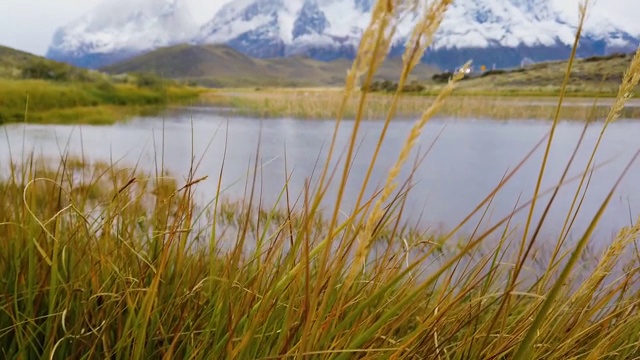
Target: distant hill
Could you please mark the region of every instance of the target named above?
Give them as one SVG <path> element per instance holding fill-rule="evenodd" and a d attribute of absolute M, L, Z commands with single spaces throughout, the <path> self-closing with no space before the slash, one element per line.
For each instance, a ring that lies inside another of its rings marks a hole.
<path fill-rule="evenodd" d="M 38 56 L 12 48 L 0 45 L 0 65 L 4 66 L 10 64 L 14 65 L 26 60 L 29 60 L 34 58 L 38 58 Z"/>
<path fill-rule="evenodd" d="M 509 70 L 489 71 L 483 74 L 473 75 L 471 79 L 464 81 L 459 85 L 463 89 L 492 89 L 496 90 L 501 89 L 525 88 L 541 90 L 555 88 L 559 88 L 562 83 L 567 66 L 567 61 L 547 62 L 537 63 Z M 600 89 L 605 92 L 616 92 L 634 54 L 619 53 L 606 56 L 596 56 L 576 59 L 572 69 L 569 84 L 571 88 L 588 92 L 594 92 Z"/>
<path fill-rule="evenodd" d="M 563 83 L 569 61 L 551 61 L 531 64 L 516 68 L 481 71 L 468 73 L 457 85 L 457 94 L 472 95 L 502 95 L 557 96 Z M 624 76 L 635 54 L 616 53 L 605 56 L 594 56 L 583 58 L 576 58 L 572 66 L 567 88 L 567 94 L 571 96 L 589 97 L 608 96 L 616 95 Z M 404 92 L 408 92 L 428 94 L 437 94 L 449 81 L 454 74 L 450 72 L 441 72 L 433 75 L 431 79 L 426 81 L 408 85 L 404 88 Z M 391 92 L 397 89 L 397 82 L 375 81 L 368 90 L 376 92 Z"/>
<path fill-rule="evenodd" d="M 205 86 L 214 87 L 237 86 L 338 86 L 343 84 L 346 73 L 352 62 L 345 59 L 325 62 L 299 56 L 284 58 L 258 59 L 247 56 L 226 45 L 176 45 L 155 50 L 145 54 L 101 69 L 110 74 L 149 72 L 168 78 L 192 82 Z M 386 62 L 376 75 L 378 79 L 396 80 L 399 75 L 402 67 L 401 60 L 395 59 Z M 437 71 L 435 67 L 421 63 L 413 72 L 414 80 L 428 80 Z"/>
<path fill-rule="evenodd" d="M 97 72 L 97 71 L 80 68 L 65 63 L 52 60 L 26 52 L 3 46 L 0 46 L 0 79 L 39 79 L 61 81 L 86 81 L 101 78 L 106 75 Z"/>
<path fill-rule="evenodd" d="M 10 78 L 19 77 L 24 64 L 39 59 L 40 57 L 29 53 L 0 45 L 0 78 Z M 52 60 L 46 60 L 52 62 Z"/>

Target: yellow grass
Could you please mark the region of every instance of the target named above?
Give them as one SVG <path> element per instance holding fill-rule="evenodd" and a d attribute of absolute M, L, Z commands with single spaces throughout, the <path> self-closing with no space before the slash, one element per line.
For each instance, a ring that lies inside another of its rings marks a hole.
<path fill-rule="evenodd" d="M 553 120 L 550 133 L 453 229 L 439 236 L 408 227 L 402 218 L 413 181 L 398 184 L 398 171 L 407 167 L 408 157 L 426 123 L 447 106 L 460 106 L 460 98 L 452 97 L 460 77 L 453 77 L 439 97 L 414 108 L 420 113 L 383 185 L 371 196 L 362 196 L 386 133 L 381 131 L 356 206 L 345 210 L 342 202 L 357 145 L 359 126 L 370 115 L 368 108 L 378 106 L 386 127 L 405 106 L 400 92 L 386 98 L 356 90 L 360 83 L 368 84 L 388 51 L 395 18 L 412 9 L 419 1 L 379 0 L 373 11 L 373 18 L 340 95 L 332 93 L 324 105 L 335 104 L 336 123 L 326 162 L 317 165 L 318 183 L 295 194 L 285 185 L 276 204 L 263 204 L 258 161 L 253 161 L 244 199 L 229 202 L 222 198 L 220 180 L 210 204 L 197 203 L 194 189 L 202 184 L 195 159 L 186 178 L 174 178 L 160 167 L 154 175 L 136 169 L 66 158 L 56 166 L 30 158 L 18 159 L 0 181 L 0 341 L 0 356 L 9 359 L 380 359 L 635 359 L 640 357 L 640 254 L 635 244 L 640 237 L 640 218 L 610 239 L 600 239 L 605 245 L 595 264 L 582 257 L 590 250 L 593 231 L 616 190 L 617 182 L 575 243 L 568 243 L 565 230 L 552 239 L 553 257 L 540 260 L 531 255 L 541 243 L 539 232 L 575 158 L 570 159 L 559 182 L 547 192 L 541 188 L 557 124 L 561 119 L 572 61 L 568 62 L 561 94 L 549 117 Z M 544 151 L 534 197 L 522 200 L 510 215 L 463 239 L 458 231 L 485 208 L 539 148 Z M 404 58 L 405 74 L 428 44 L 450 1 L 436 0 L 424 12 Z M 640 48 L 626 72 L 616 97 L 600 126 L 603 132 L 617 119 L 640 79 Z M 588 185 L 593 168 L 592 161 L 584 167 L 564 229 L 581 208 L 580 196 Z M 338 154 L 335 141 L 343 118 L 353 113 L 354 123 L 345 154 Z M 524 234 L 514 234 L 511 216 L 521 211 L 529 214 Z M 622 174 L 612 174 L 621 180 L 639 155 L 639 151 Z M 532 215 L 539 206 L 545 211 L 535 222 Z M 329 197 L 327 189 L 336 184 L 337 197 Z M 221 180 L 226 167 L 224 163 L 217 174 L 209 174 Z M 584 19 L 589 1 L 584 0 L 580 16 Z M 552 193 L 549 201 L 536 198 L 541 194 Z M 214 98 L 219 105 L 228 99 Z M 596 155 L 599 141 L 591 151 Z"/>
<path fill-rule="evenodd" d="M 214 91 L 203 94 L 201 101 L 206 105 L 220 107 L 231 107 L 236 114 L 269 118 L 274 117 L 291 117 L 303 119 L 334 119 L 337 115 L 338 110 L 343 98 L 340 89 L 325 88 L 293 89 L 271 88 L 258 90 L 252 89 L 227 89 Z M 555 110 L 554 97 L 501 96 L 459 95 L 453 94 L 451 100 L 440 109 L 439 116 L 449 116 L 465 119 L 472 119 L 481 117 L 502 120 L 534 119 L 551 120 Z M 592 106 L 596 99 L 584 98 L 566 98 L 561 111 L 561 118 L 568 120 L 583 120 L 590 116 L 603 120 L 608 113 L 612 100 L 607 98 L 597 99 L 595 111 Z M 405 95 L 396 102 L 396 115 L 401 118 L 415 118 L 432 105 L 436 97 L 423 95 Z M 378 120 L 384 118 L 394 99 L 392 94 L 374 93 L 367 97 L 364 118 Z M 640 105 L 622 109 L 622 117 L 635 119 L 640 117 Z M 354 95 L 345 113 L 346 118 L 354 118 L 357 110 L 353 102 L 357 95 Z M 640 104 L 634 100 L 634 104 Z"/>

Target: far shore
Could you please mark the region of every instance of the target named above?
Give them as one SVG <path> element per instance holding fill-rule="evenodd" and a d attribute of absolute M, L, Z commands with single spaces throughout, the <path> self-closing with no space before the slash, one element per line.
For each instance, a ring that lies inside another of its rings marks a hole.
<path fill-rule="evenodd" d="M 128 119 L 134 116 L 154 115 L 168 109 L 191 105 L 215 107 L 237 115 L 261 118 L 336 119 L 343 97 L 343 87 L 310 87 L 290 88 L 280 87 L 250 88 L 221 88 L 217 89 L 191 88 L 171 86 L 165 89 L 141 88 L 129 85 L 115 85 L 104 89 L 86 84 L 58 84 L 40 81 L 5 81 L 5 102 L 9 101 L 0 114 L 0 123 L 23 122 L 33 122 L 45 124 L 107 124 Z M 485 118 L 500 120 L 552 120 L 558 104 L 558 96 L 525 89 L 498 92 L 491 90 L 484 92 L 462 88 L 455 91 L 437 115 L 464 119 Z M 590 96 L 587 92 L 568 91 L 562 103 L 561 116 L 563 120 L 583 121 L 604 119 L 615 100 L 614 93 L 608 92 Z M 435 99 L 435 89 L 429 89 L 420 93 L 408 92 L 401 95 L 394 118 L 414 118 L 421 115 Z M 377 91 L 368 93 L 364 120 L 383 120 L 387 115 L 394 93 Z M 628 119 L 640 119 L 640 98 L 631 98 L 626 105 L 620 117 Z M 354 118 L 360 91 L 356 91 L 343 114 L 343 118 Z M 28 109 L 25 106 L 24 92 L 31 92 Z"/>
<path fill-rule="evenodd" d="M 215 89 L 203 94 L 200 99 L 201 105 L 232 109 L 235 114 L 265 118 L 288 117 L 304 119 L 335 119 L 343 94 L 341 88 L 319 87 L 317 88 L 233 88 Z M 558 104 L 558 97 L 543 94 L 529 95 L 525 92 L 502 95 L 492 93 L 482 94 L 478 92 L 470 93 L 463 91 L 454 94 L 440 111 L 438 115 L 466 118 L 524 119 L 551 120 Z M 561 115 L 562 119 L 582 121 L 604 119 L 616 98 L 607 93 L 589 96 L 585 93 L 577 94 L 568 93 L 562 103 Z M 436 98 L 429 93 L 404 93 L 398 103 L 396 117 L 419 116 Z M 377 119 L 386 117 L 394 93 L 372 92 L 368 96 L 367 111 L 364 119 Z M 640 98 L 632 98 L 627 102 L 621 117 L 629 119 L 640 119 Z M 351 100 L 344 116 L 353 118 L 358 97 L 357 92 Z"/>

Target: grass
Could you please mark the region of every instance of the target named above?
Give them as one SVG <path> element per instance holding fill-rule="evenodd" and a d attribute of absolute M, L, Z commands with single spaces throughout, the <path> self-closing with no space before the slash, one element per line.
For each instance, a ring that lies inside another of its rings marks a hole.
<path fill-rule="evenodd" d="M 540 63 L 508 71 L 470 78 L 460 82 L 454 95 L 455 99 L 444 106 L 440 111 L 442 115 L 467 118 L 485 117 L 499 119 L 551 119 L 555 111 L 554 99 L 558 97 L 562 91 L 566 100 L 563 105 L 561 118 L 575 120 L 585 119 L 592 115 L 600 119 L 606 117 L 611 101 L 616 98 L 618 86 L 633 55 L 616 55 L 616 56 L 575 59 L 568 82 L 563 88 L 562 83 L 565 73 L 566 61 Z M 289 89 L 269 87 L 256 89 L 234 88 L 219 90 L 205 96 L 204 103 L 229 107 L 243 115 L 270 117 L 292 117 L 308 119 L 334 119 L 338 114 L 343 95 L 339 88 L 323 88 Z M 398 100 L 397 111 L 400 117 L 418 117 L 433 101 L 446 85 L 423 79 L 417 83 L 424 89 L 418 93 L 410 93 Z M 367 96 L 366 118 L 383 118 L 394 99 L 393 91 L 378 91 Z M 640 109 L 636 107 L 624 108 L 622 116 L 626 118 L 640 118 Z M 354 104 L 345 111 L 345 116 L 354 118 L 358 110 Z M 595 98 L 601 99 L 595 110 L 590 107 Z M 388 83 L 397 86 L 398 70 L 395 77 L 385 76 L 395 81 Z M 416 73 L 423 74 L 422 69 Z"/>
<path fill-rule="evenodd" d="M 613 189 L 583 234 L 574 243 L 566 240 L 572 217 L 580 210 L 582 192 L 588 187 L 594 158 L 586 165 L 563 229 L 549 244 L 538 237 L 547 213 L 535 222 L 532 215 L 537 207 L 552 207 L 557 189 L 567 181 L 565 173 L 544 203 L 537 200 L 561 111 L 566 91 L 560 93 L 549 134 L 534 148 L 544 151 L 534 198 L 514 200 L 514 211 L 529 214 L 523 233 L 517 233 L 509 216 L 460 239 L 458 230 L 475 214 L 482 214 L 495 196 L 529 158 L 516 165 L 459 226 L 438 236 L 409 227 L 403 222 L 404 204 L 413 182 L 399 182 L 399 169 L 419 167 L 420 157 L 411 162 L 409 155 L 426 124 L 450 102 L 460 78 L 453 78 L 416 121 L 384 183 L 372 197 L 364 195 L 387 129 L 401 108 L 402 92 L 393 93 L 356 205 L 345 212 L 341 204 L 357 143 L 359 126 L 366 118 L 371 94 L 357 91 L 360 82 L 370 84 L 390 45 L 396 21 L 405 8 L 392 1 L 379 1 L 345 84 L 336 117 L 335 134 L 327 147 L 327 160 L 318 163 L 316 177 L 299 195 L 283 187 L 278 205 L 262 203 L 258 161 L 254 162 L 243 200 L 225 201 L 219 184 L 209 205 L 195 202 L 195 192 L 204 179 L 196 177 L 198 161 L 185 179 L 177 180 L 162 170 L 149 174 L 136 169 L 63 157 L 58 166 L 31 158 L 16 160 L 0 183 L 0 289 L 0 350 L 6 359 L 145 359 L 149 358 L 302 359 L 388 358 L 393 359 L 630 359 L 640 357 L 640 254 L 637 249 L 640 221 L 620 231 L 599 254 L 590 254 L 592 232 L 613 194 Z M 400 85 L 408 80 L 408 74 L 428 47 L 451 1 L 434 0 L 419 21 L 407 46 Z M 640 79 L 640 50 L 632 60 L 604 121 L 598 124 L 604 132 L 617 119 Z M 353 105 L 355 124 L 342 161 L 335 164 L 337 130 Z M 548 258 L 535 258 L 535 249 L 552 246 Z M 337 198 L 326 198 L 329 184 L 338 185 Z M 224 166 L 211 177 L 222 178 Z M 573 62 L 569 60 L 565 74 L 570 74 Z M 586 0 L 580 15 L 586 15 Z"/>
<path fill-rule="evenodd" d="M 49 60 L 13 49 L 0 46 L 0 124 L 25 121 L 40 123 L 111 123 L 131 116 L 157 111 L 171 104 L 179 104 L 197 99 L 202 91 L 197 88 L 184 86 L 174 81 L 143 74 L 132 74 L 114 77 L 101 72 L 77 68 L 70 65 Z"/>
<path fill-rule="evenodd" d="M 280 117 L 290 117 L 304 119 L 335 119 L 339 112 L 343 94 L 339 89 L 321 88 L 295 89 L 266 88 L 262 89 L 226 89 L 213 91 L 203 94 L 200 102 L 213 107 L 227 108 L 239 115 L 269 118 Z M 456 93 L 440 110 L 439 115 L 474 119 L 480 117 L 495 119 L 534 119 L 551 120 L 556 108 L 553 97 L 541 96 L 500 96 Z M 436 96 L 407 94 L 395 101 L 393 94 L 377 93 L 370 93 L 366 101 L 365 118 L 370 119 L 381 119 L 385 117 L 391 104 L 396 101 L 396 112 L 399 117 L 417 117 L 434 102 Z M 570 98 L 563 103 L 561 117 L 568 120 L 583 120 L 593 116 L 599 119 L 604 119 L 608 113 L 612 98 L 599 98 L 595 110 L 592 106 L 595 98 Z M 640 118 L 640 108 L 634 106 L 622 109 L 622 117 L 634 119 Z M 360 95 L 353 95 L 349 107 L 345 109 L 344 116 L 355 119 L 357 111 L 354 101 Z"/>
<path fill-rule="evenodd" d="M 28 122 L 40 123 L 111 123 L 142 112 L 162 108 L 169 104 L 183 102 L 196 99 L 202 91 L 193 88 L 174 86 L 148 88 L 136 86 L 132 84 L 121 84 L 81 82 L 57 82 L 42 80 L 16 80 L 0 79 L 0 123 L 20 122 L 25 120 L 25 109 L 28 109 Z"/>
<path fill-rule="evenodd" d="M 558 96 L 561 90 L 561 86 L 567 65 L 566 61 L 557 61 L 528 65 L 515 71 L 508 71 L 504 73 L 481 77 L 462 82 L 460 88 L 462 92 L 485 91 L 502 93 L 515 92 L 528 92 L 533 95 L 537 93 L 547 95 Z M 603 96 L 616 97 L 618 86 L 634 54 L 622 55 L 576 59 L 571 69 L 571 74 L 565 90 L 566 95 L 586 97 Z"/>

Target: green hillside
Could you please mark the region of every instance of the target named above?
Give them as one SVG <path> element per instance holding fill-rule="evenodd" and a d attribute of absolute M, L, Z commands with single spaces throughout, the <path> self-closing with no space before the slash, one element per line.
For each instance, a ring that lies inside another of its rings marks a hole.
<path fill-rule="evenodd" d="M 47 59 L 43 57 L 0 45 L 0 78 L 7 79 L 39 79 L 63 81 L 74 80 L 80 81 L 95 80 L 106 77 L 98 72 L 75 67 L 67 64 Z"/>
<path fill-rule="evenodd" d="M 105 123 L 124 119 L 137 114 L 161 110 L 169 104 L 193 100 L 200 96 L 201 90 L 184 86 L 171 81 L 147 75 L 115 77 L 99 71 L 78 68 L 67 64 L 53 61 L 31 54 L 6 47 L 0 46 L 0 124 L 21 121 L 55 123 Z"/>
<path fill-rule="evenodd" d="M 21 77 L 22 69 L 27 63 L 40 59 L 38 56 L 0 45 L 0 78 L 17 78 Z"/>
<path fill-rule="evenodd" d="M 17 67 L 21 63 L 32 59 L 37 58 L 37 56 L 18 50 L 0 45 L 0 68 Z"/>

